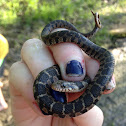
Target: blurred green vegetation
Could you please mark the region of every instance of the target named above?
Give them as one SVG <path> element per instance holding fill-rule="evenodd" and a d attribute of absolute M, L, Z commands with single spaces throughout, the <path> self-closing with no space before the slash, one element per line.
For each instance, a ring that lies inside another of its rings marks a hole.
<path fill-rule="evenodd" d="M 111 36 L 110 36 L 108 31 L 120 23 L 125 25 L 126 17 L 126 9 L 125 11 L 126 4 L 126 0 L 1 0 L 0 5 L 0 27 L 1 27 L 5 30 L 4 33 L 10 31 L 8 30 L 17 28 L 20 29 L 20 33 L 21 34 L 15 35 L 20 39 L 24 38 L 27 39 L 31 37 L 26 37 L 26 35 L 22 36 L 24 32 L 21 33 L 22 30 L 26 31 L 26 30 L 30 28 L 30 32 L 37 32 L 36 27 L 39 31 L 49 22 L 56 19 L 61 19 L 66 20 L 72 23 L 82 32 L 89 32 L 93 27 L 94 23 L 94 19 L 90 11 L 91 10 L 100 14 L 100 18 L 103 26 L 102 28 L 96 35 L 93 39 L 94 42 L 100 45 L 105 45 L 109 43 L 110 43 Z M 11 32 L 10 36 L 15 37 Z M 37 37 L 40 32 L 39 32 L 38 32 L 36 35 Z M 19 31 L 18 30 L 15 34 L 19 33 Z M 17 42 L 13 42 L 15 46 L 15 44 Z"/>
<path fill-rule="evenodd" d="M 86 1 L 80 0 L 73 0 L 75 1 L 67 0 L 51 0 L 53 1 L 47 0 L 10 0 L 12 1 L 6 0 L 2 0 L 2 1 L 0 4 L 1 9 L 0 18 L 1 16 L 0 21 L 1 25 L 14 24 L 12 23 L 22 22 L 23 20 L 23 23 L 30 25 L 35 21 L 40 20 L 42 20 L 47 23 L 50 21 L 57 19 L 73 20 L 80 18 L 80 17 L 85 20 L 86 19 L 89 17 L 90 9 L 94 9 L 93 10 L 99 6 L 100 6 L 101 3 L 100 0 L 93 0 L 95 1 L 89 0 L 84 0 Z"/>

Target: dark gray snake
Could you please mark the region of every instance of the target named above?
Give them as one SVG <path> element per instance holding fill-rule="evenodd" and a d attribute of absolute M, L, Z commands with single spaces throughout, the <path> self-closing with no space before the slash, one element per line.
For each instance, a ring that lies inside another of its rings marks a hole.
<path fill-rule="evenodd" d="M 61 20 L 56 20 L 51 22 L 50 24 L 46 25 L 41 34 L 43 40 L 45 44 L 49 46 L 63 42 L 69 42 L 77 44 L 84 52 L 92 58 L 97 60 L 98 62 L 99 60 L 100 65 L 99 69 L 94 79 L 89 83 L 88 79 L 85 82 L 87 81 L 88 85 L 84 93 L 77 99 L 71 102 L 67 103 L 62 103 L 58 101 L 55 100 L 51 95 L 50 90 L 50 86 L 54 83 L 62 83 L 58 81 L 62 79 L 61 74 L 58 65 L 55 65 L 40 72 L 35 81 L 33 87 L 34 96 L 36 101 L 39 106 L 39 107 L 44 115 L 50 115 L 57 116 L 61 118 L 68 117 L 74 117 L 82 114 L 86 112 L 92 108 L 99 100 L 99 99 L 103 92 L 106 88 L 107 83 L 109 83 L 113 74 L 114 68 L 114 58 L 112 54 L 110 52 L 103 48 L 98 46 L 92 42 L 88 39 L 87 38 L 91 37 L 98 29 L 100 27 L 100 23 L 99 18 L 97 13 L 94 14 L 93 12 L 92 12 L 94 16 L 95 16 L 95 26 L 93 30 L 89 33 L 85 34 L 81 33 L 71 24 L 65 21 Z M 65 28 L 69 30 L 67 30 L 59 31 L 51 33 L 55 28 Z M 80 86 L 81 88 L 83 81 L 79 81 L 77 82 L 71 82 L 77 84 L 78 88 Z"/>

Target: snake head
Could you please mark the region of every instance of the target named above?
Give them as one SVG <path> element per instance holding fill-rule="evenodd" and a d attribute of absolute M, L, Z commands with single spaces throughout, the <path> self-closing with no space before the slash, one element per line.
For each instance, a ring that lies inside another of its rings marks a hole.
<path fill-rule="evenodd" d="M 95 19 L 95 23 L 98 28 L 101 28 L 100 16 L 99 15 L 97 12 L 95 13 L 91 10 L 92 13 Z"/>

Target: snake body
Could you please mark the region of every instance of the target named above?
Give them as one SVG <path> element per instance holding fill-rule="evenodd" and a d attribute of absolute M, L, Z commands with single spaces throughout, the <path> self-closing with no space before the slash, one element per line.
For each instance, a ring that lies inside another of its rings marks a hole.
<path fill-rule="evenodd" d="M 90 83 L 88 80 L 88 85 L 84 93 L 77 99 L 71 102 L 67 103 L 62 103 L 58 101 L 57 101 L 51 96 L 50 87 L 52 83 L 55 83 L 62 79 L 60 71 L 60 70 L 57 64 L 40 72 L 35 81 L 33 87 L 34 96 L 41 110 L 44 115 L 50 115 L 57 116 L 61 118 L 68 117 L 74 117 L 82 114 L 86 112 L 92 108 L 99 100 L 99 99 L 102 94 L 102 93 L 106 88 L 107 83 L 110 81 L 113 74 L 114 68 L 114 58 L 112 54 L 104 48 L 100 47 L 92 42 L 87 38 L 85 37 L 90 37 L 97 29 L 97 27 L 95 27 L 93 32 L 86 34 L 85 35 L 77 31 L 77 29 L 71 24 L 65 21 L 61 20 L 56 20 L 47 25 L 46 26 L 43 30 L 41 35 L 42 39 L 45 43 L 45 44 L 49 46 L 63 42 L 69 42 L 77 44 L 84 52 L 92 58 L 98 60 L 100 64 L 99 70 L 98 71 L 94 79 Z M 50 32 L 57 28 L 67 28 L 68 30 L 59 31 L 52 33 Z M 82 84 L 81 80 L 80 82 L 75 82 L 73 83 L 78 83 L 80 85 Z"/>

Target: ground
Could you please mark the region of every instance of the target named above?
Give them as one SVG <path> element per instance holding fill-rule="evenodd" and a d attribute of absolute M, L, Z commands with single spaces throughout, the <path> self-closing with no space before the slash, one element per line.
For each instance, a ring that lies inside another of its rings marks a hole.
<path fill-rule="evenodd" d="M 126 66 L 126 39 L 124 36 L 123 38 L 119 38 L 115 40 L 115 43 L 118 43 L 116 44 L 121 46 L 120 47 L 112 49 L 109 49 L 113 54 L 115 58 L 115 62 L 116 62 L 114 75 L 115 77 L 117 86 L 115 91 L 113 93 L 106 95 L 102 96 L 102 97 L 98 105 L 103 111 L 105 117 L 103 126 L 125 126 L 126 124 L 126 118 L 125 120 L 126 114 L 126 101 L 125 103 L 126 95 L 126 91 L 125 93 L 126 87 L 126 77 L 125 79 L 126 74 L 125 70 Z M 4 86 L 2 89 L 5 99 L 7 102 L 9 106 L 9 108 L 0 112 L 0 126 L 14 126 L 13 118 L 11 114 L 11 104 L 9 90 L 9 86 L 8 79 L 9 69 L 13 62 L 20 60 L 20 50 L 15 56 L 15 49 L 11 48 L 10 49 L 10 53 L 9 53 L 7 61 L 9 61 L 5 64 L 5 68 L 4 77 L 1 79 L 4 84 Z M 17 47 L 18 49 L 18 44 Z"/>
<path fill-rule="evenodd" d="M 125 69 L 126 67 L 126 38 L 122 39 L 118 39 L 118 41 L 122 42 L 123 47 L 116 48 L 110 51 L 113 53 L 113 54 L 115 58 L 115 64 L 116 62 L 114 75 L 115 77 L 117 86 L 114 92 L 110 94 L 102 96 L 100 101 L 98 105 L 103 111 L 105 118 L 104 122 L 104 126 L 126 126 L 126 101 L 125 103 L 126 95 L 126 77 L 125 79 L 126 73 Z"/>

